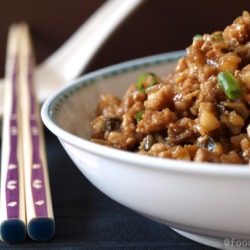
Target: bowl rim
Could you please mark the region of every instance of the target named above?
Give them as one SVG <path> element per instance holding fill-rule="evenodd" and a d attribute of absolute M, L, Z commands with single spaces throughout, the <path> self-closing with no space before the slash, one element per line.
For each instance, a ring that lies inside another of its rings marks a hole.
<path fill-rule="evenodd" d="M 71 144 L 92 154 L 130 164 L 135 164 L 141 167 L 152 168 L 160 170 L 177 171 L 181 171 L 185 173 L 207 174 L 212 175 L 236 176 L 244 178 L 250 177 L 250 169 L 248 165 L 232 164 L 220 164 L 212 163 L 187 161 L 154 157 L 137 154 L 109 147 L 95 143 L 83 138 L 78 137 L 68 132 L 57 125 L 53 119 L 55 108 L 55 103 L 65 101 L 65 96 L 69 97 L 68 92 L 72 92 L 75 86 L 90 84 L 93 79 L 98 79 L 110 75 L 110 72 L 121 72 L 121 70 L 125 71 L 133 68 L 146 66 L 152 64 L 167 63 L 176 60 L 176 61 L 186 53 L 183 49 L 178 51 L 168 52 L 139 58 L 112 65 L 86 74 L 74 80 L 70 81 L 67 85 L 60 88 L 48 97 L 43 104 L 41 110 L 41 117 L 44 124 L 49 130 L 61 140 L 61 139 Z"/>

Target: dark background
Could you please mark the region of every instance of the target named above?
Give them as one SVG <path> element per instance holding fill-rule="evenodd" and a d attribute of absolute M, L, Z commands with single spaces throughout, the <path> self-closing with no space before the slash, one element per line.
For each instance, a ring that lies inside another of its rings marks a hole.
<path fill-rule="evenodd" d="M 125 21 L 103 46 L 92 61 L 86 71 L 91 71 L 115 63 L 144 56 L 170 51 L 183 49 L 187 47 L 191 42 L 193 35 L 199 33 L 210 33 L 216 30 L 222 29 L 233 21 L 237 16 L 241 15 L 243 10 L 250 10 L 250 0 L 212 0 L 207 1 L 191 0 L 146 0 L 144 4 Z M 0 7 L 0 36 L 1 40 L 0 45 L 0 77 L 3 77 L 4 67 L 7 31 L 10 24 L 17 21 L 27 21 L 31 28 L 32 35 L 38 64 L 54 51 L 105 1 L 101 0 L 44 0 L 40 1 L 28 0 L 2 0 Z"/>

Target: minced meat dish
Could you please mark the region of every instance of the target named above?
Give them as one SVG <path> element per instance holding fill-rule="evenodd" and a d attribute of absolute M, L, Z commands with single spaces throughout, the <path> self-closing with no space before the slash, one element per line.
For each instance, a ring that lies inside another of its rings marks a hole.
<path fill-rule="evenodd" d="M 242 164 L 249 164 L 250 154 L 250 34 L 250 14 L 245 10 L 242 15 L 222 31 L 217 31 L 211 34 L 195 35 L 191 44 L 186 50 L 186 56 L 179 60 L 174 72 L 165 77 L 158 76 L 151 72 L 146 72 L 139 76 L 129 88 L 121 99 L 109 94 L 102 94 L 99 101 L 97 117 L 91 123 L 93 130 L 92 141 L 116 148 L 141 154 L 173 159 L 204 162 L 212 162 Z"/>

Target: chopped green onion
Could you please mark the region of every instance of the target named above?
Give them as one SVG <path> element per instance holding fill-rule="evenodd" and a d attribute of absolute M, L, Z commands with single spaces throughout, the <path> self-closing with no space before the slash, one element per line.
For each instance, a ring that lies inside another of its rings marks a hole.
<path fill-rule="evenodd" d="M 198 40 L 202 38 L 202 36 L 203 35 L 197 34 L 193 37 L 193 41 Z"/>
<path fill-rule="evenodd" d="M 242 91 L 239 85 L 237 80 L 231 73 L 227 71 L 223 71 L 218 74 L 218 81 L 228 98 L 234 100 L 240 98 Z"/>
<path fill-rule="evenodd" d="M 141 111 L 135 114 L 134 117 L 137 121 L 138 123 L 141 119 L 142 121 L 142 116 L 145 112 L 145 110 L 141 110 Z"/>
<path fill-rule="evenodd" d="M 224 39 L 222 35 L 218 34 L 212 34 L 212 37 L 218 40 L 224 41 Z"/>
<path fill-rule="evenodd" d="M 145 89 L 149 87 L 154 85 L 156 82 L 156 76 L 155 74 L 150 72 L 147 72 L 142 74 L 138 77 L 136 86 L 138 90 L 145 91 Z M 151 77 L 151 81 L 149 85 L 145 87 L 143 84 L 148 77 Z"/>

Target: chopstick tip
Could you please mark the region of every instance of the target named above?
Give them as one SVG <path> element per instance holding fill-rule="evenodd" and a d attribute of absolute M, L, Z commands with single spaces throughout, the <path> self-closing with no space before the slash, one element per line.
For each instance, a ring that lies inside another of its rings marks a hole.
<path fill-rule="evenodd" d="M 4 242 L 11 244 L 19 243 L 25 240 L 27 234 L 26 227 L 25 223 L 22 220 L 18 219 L 7 219 L 1 223 L 0 231 L 1 235 L 1 240 Z"/>
<path fill-rule="evenodd" d="M 34 218 L 28 223 L 27 228 L 28 234 L 30 238 L 36 241 L 45 241 L 49 240 L 54 236 L 55 230 L 55 224 L 53 219 L 51 218 Z"/>

